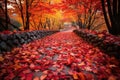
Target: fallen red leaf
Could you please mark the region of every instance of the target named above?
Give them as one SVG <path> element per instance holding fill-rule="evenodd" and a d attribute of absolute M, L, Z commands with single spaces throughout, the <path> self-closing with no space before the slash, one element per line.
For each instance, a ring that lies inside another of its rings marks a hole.
<path fill-rule="evenodd" d="M 33 80 L 33 73 L 28 73 L 30 74 L 26 74 L 26 79 L 24 80 Z"/>

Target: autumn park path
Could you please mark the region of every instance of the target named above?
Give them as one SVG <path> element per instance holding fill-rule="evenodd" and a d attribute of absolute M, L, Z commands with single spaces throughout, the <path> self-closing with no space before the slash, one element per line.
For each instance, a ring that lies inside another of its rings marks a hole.
<path fill-rule="evenodd" d="M 0 64 L 2 68 L 2 69 L 0 72 L 1 80 L 12 80 L 10 79 L 17 80 L 62 80 L 100 80 L 104 79 L 106 80 L 109 78 L 110 80 L 114 78 L 114 79 L 118 77 L 116 76 L 120 76 L 119 72 L 118 72 L 120 69 L 117 65 L 117 63 L 114 63 L 115 59 L 114 58 L 112 59 L 108 56 L 104 54 L 103 53 L 102 51 L 89 44 L 81 38 L 79 37 L 74 33 L 70 31 L 66 31 L 62 32 L 59 32 L 50 36 L 37 40 L 34 41 L 28 44 L 24 44 L 21 48 L 15 48 L 11 53 L 7 53 L 4 58 L 5 58 L 4 63 L 1 62 Z"/>

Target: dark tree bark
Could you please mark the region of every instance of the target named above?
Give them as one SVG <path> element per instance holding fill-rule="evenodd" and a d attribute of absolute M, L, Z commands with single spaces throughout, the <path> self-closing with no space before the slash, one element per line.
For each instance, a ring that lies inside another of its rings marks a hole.
<path fill-rule="evenodd" d="M 32 3 L 34 3 L 35 0 L 24 0 L 25 6 L 25 7 L 23 5 L 22 0 L 18 0 L 18 3 L 17 0 L 15 0 L 17 6 L 20 12 L 20 14 L 22 21 L 24 29 L 25 30 L 29 30 L 30 22 L 30 21 L 29 19 L 31 15 L 30 14 L 28 9 L 30 8 L 28 7 L 36 7 L 38 4 L 40 0 L 37 0 L 37 4 L 36 2 L 34 6 Z M 26 8 L 25 9 L 25 12 L 23 11 L 24 9 L 22 8 Z"/>
<path fill-rule="evenodd" d="M 80 28 L 83 28 L 81 17 L 81 15 L 79 14 L 76 16 L 78 17 L 77 24 Z"/>
<path fill-rule="evenodd" d="M 23 27 L 25 27 L 25 22 L 24 17 L 23 8 L 21 0 L 18 0 L 19 1 L 19 5 L 17 2 L 17 0 L 16 0 L 15 1 L 17 6 L 20 12 L 20 16 L 21 16 Z"/>
<path fill-rule="evenodd" d="M 102 8 L 104 16 L 105 21 L 109 32 L 110 33 L 114 35 L 120 35 L 120 1 L 118 0 L 106 0 L 106 3 L 105 0 L 101 0 Z M 107 3 L 107 5 L 104 4 Z"/>
<path fill-rule="evenodd" d="M 28 12 L 29 5 L 28 0 L 26 0 L 26 25 L 24 29 L 25 30 L 29 30 L 29 10 Z"/>
<path fill-rule="evenodd" d="M 5 16 L 6 24 L 5 22 L 6 26 L 6 30 L 8 30 L 8 17 L 7 6 L 7 0 L 5 0 Z"/>
<path fill-rule="evenodd" d="M 105 9 L 105 4 L 104 0 L 101 0 L 102 7 L 103 13 L 107 27 L 110 33 L 111 30 L 110 25 L 108 20 L 107 13 Z"/>

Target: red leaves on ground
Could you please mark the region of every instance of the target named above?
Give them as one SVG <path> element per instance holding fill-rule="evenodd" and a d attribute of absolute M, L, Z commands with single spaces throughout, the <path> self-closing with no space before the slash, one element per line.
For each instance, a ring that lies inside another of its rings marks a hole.
<path fill-rule="evenodd" d="M 10 80 L 17 76 L 20 76 L 20 79 L 25 80 L 37 80 L 42 79 L 40 80 L 51 79 L 55 79 L 53 80 L 62 79 L 70 79 L 91 80 L 97 78 L 98 80 L 105 79 L 118 79 L 120 76 L 120 70 L 119 61 L 114 58 L 108 56 L 100 50 L 98 48 L 94 47 L 86 42 L 82 39 L 73 33 L 71 32 L 61 32 L 50 36 L 49 36 L 39 40 L 36 40 L 28 44 L 24 44 L 21 48 L 16 48 L 11 52 L 4 53 L 6 54 L 1 56 L 0 57 L 0 70 L 1 68 L 0 74 L 0 78 L 1 80 L 3 79 Z M 98 35 L 101 36 L 103 35 Z M 108 75 L 113 75 L 111 76 Z M 33 76 L 34 74 L 34 78 Z"/>

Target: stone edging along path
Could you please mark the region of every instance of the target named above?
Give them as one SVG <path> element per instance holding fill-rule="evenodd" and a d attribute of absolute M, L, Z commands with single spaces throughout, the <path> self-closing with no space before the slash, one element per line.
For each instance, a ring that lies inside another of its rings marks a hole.
<path fill-rule="evenodd" d="M 120 38 L 118 37 L 116 37 L 105 32 L 98 33 L 93 31 L 85 30 L 74 30 L 74 34 L 75 33 L 79 36 L 83 38 L 84 40 L 93 45 L 96 47 L 100 48 L 101 49 L 106 53 L 111 56 L 114 56 L 118 59 L 120 59 Z"/>
<path fill-rule="evenodd" d="M 59 31 L 40 31 L 37 30 L 33 31 L 21 32 L 10 34 L 0 34 L 0 53 L 6 52 L 7 51 L 11 51 L 14 47 L 18 47 L 22 45 L 30 42 L 34 40 L 39 39 L 52 34 L 57 32 Z"/>

